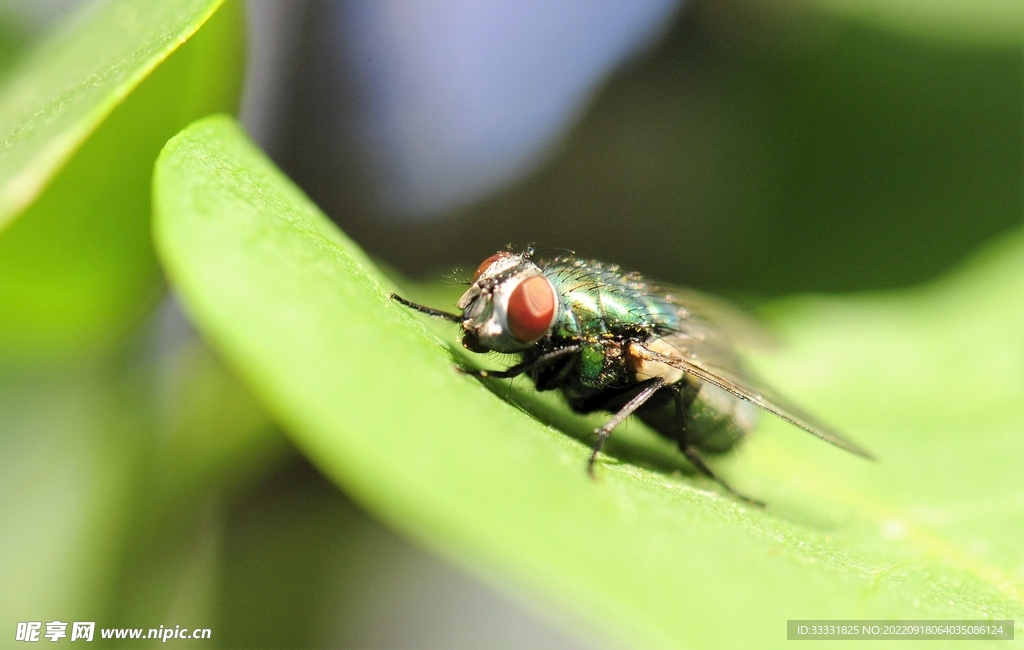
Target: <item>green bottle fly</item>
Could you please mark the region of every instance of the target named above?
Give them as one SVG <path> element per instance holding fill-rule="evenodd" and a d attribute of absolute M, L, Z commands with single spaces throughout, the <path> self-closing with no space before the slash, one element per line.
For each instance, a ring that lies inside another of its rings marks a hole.
<path fill-rule="evenodd" d="M 733 494 L 756 505 L 764 505 L 735 491 L 706 465 L 701 453 L 719 454 L 732 449 L 753 427 L 761 408 L 833 444 L 869 459 L 871 454 L 822 425 L 755 382 L 744 371 L 732 343 L 705 302 L 690 291 L 658 285 L 617 266 L 564 255 L 547 260 L 535 259 L 530 249 L 521 255 L 502 251 L 486 259 L 475 272 L 469 288 L 457 304 L 462 314 L 452 314 L 410 302 L 392 294 L 392 298 L 418 311 L 460 323 L 465 347 L 474 352 L 518 353 L 520 362 L 502 371 L 474 371 L 478 376 L 504 378 L 527 374 L 540 391 L 559 389 L 576 412 L 587 413 L 603 409 L 615 415 L 595 432 L 597 437 L 586 468 L 591 474 L 602 445 L 615 427 L 633 413 L 662 436 L 674 441 L 693 466 Z"/>

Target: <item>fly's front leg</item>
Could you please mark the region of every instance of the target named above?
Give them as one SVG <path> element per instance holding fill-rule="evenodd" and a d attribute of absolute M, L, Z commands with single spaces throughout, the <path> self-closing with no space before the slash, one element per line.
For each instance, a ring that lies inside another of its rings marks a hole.
<path fill-rule="evenodd" d="M 453 314 L 415 303 L 405 299 L 392 292 L 388 294 L 388 298 L 416 311 L 435 317 L 442 318 L 449 321 L 458 323 L 462 322 L 462 316 L 457 314 Z"/>
<path fill-rule="evenodd" d="M 695 396 L 688 396 L 681 388 L 679 384 L 674 384 L 668 388 L 675 390 L 675 396 L 677 421 L 680 429 L 678 441 L 678 446 L 687 458 L 702 474 L 716 482 L 732 495 L 753 505 L 760 508 L 766 508 L 766 503 L 747 496 L 737 491 L 710 469 L 698 452 L 696 447 L 689 439 L 686 421 L 686 416 Z"/>
<path fill-rule="evenodd" d="M 659 390 L 665 386 L 665 381 L 660 377 L 656 377 L 635 396 L 628 402 L 604 425 L 595 431 L 597 438 L 587 464 L 587 471 L 590 476 L 594 476 L 594 465 L 603 445 L 614 429 L 652 397 Z"/>

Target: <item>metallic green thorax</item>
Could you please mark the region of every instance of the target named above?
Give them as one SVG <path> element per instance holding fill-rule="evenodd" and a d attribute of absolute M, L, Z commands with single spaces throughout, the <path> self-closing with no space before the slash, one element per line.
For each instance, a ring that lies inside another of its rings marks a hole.
<path fill-rule="evenodd" d="M 658 291 L 636 273 L 624 273 L 618 266 L 573 258 L 556 258 L 536 262 L 554 286 L 559 298 L 559 313 L 551 335 L 555 340 L 576 342 L 582 347 L 578 369 L 580 382 L 596 388 L 615 383 L 620 378 L 610 376 L 607 341 L 624 338 L 643 338 L 678 329 L 681 317 L 681 307 L 675 303 L 671 295 Z"/>

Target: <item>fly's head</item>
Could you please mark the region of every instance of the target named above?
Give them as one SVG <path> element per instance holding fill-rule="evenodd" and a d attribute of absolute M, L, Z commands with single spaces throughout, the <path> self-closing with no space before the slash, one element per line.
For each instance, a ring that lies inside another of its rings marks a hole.
<path fill-rule="evenodd" d="M 559 301 L 554 287 L 541 270 L 527 255 L 499 252 L 483 261 L 474 274 L 471 286 L 458 302 L 458 308 L 462 310 L 463 345 L 473 352 L 517 352 L 527 349 L 550 332 L 558 316 Z"/>

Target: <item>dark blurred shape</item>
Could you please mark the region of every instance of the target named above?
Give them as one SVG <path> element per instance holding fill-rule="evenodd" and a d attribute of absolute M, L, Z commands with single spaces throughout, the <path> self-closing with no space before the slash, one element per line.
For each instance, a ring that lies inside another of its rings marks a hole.
<path fill-rule="evenodd" d="M 303 49 L 277 161 L 355 240 L 405 273 L 428 277 L 457 265 L 467 269 L 506 244 L 568 247 L 584 255 L 616 261 L 659 278 L 718 290 L 779 294 L 797 291 L 845 291 L 908 285 L 935 276 L 985 241 L 1021 222 L 1023 196 L 1022 58 L 1019 44 L 958 42 L 916 37 L 790 3 L 698 0 L 688 5 L 662 44 L 643 61 L 619 71 L 551 159 L 525 182 L 431 223 L 387 221 L 377 200 L 371 152 L 361 147 L 349 119 L 365 109 L 346 68 L 326 51 L 327 21 L 318 20 L 316 2 L 305 17 Z"/>

